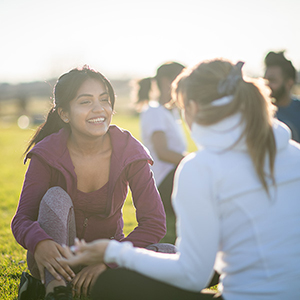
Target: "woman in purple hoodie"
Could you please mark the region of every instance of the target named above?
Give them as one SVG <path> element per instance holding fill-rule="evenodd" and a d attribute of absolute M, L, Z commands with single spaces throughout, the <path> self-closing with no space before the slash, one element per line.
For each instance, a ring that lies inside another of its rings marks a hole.
<path fill-rule="evenodd" d="M 63 266 L 56 260 L 62 256 L 62 245 L 73 245 L 75 237 L 91 241 L 102 238 L 114 239 L 118 241 L 131 241 L 135 246 L 144 247 L 159 242 L 166 232 L 164 209 L 149 166 L 153 162 L 143 145 L 128 132 L 110 124 L 113 116 L 115 99 L 114 91 L 109 81 L 100 73 L 85 66 L 81 69 L 74 69 L 60 77 L 55 85 L 53 106 L 48 114 L 47 119 L 38 129 L 27 148 L 25 162 L 30 158 L 30 163 L 25 178 L 17 211 L 12 221 L 12 231 L 18 243 L 28 250 L 27 255 L 28 266 L 34 278 L 40 279 L 46 288 L 46 299 L 72 299 L 71 285 L 73 289 L 73 295 L 87 295 L 96 278 L 108 267 L 103 263 L 93 266 L 83 266 L 76 270 Z M 123 229 L 122 209 L 128 190 L 128 185 L 132 193 L 138 225 L 128 236 L 124 238 Z M 24 283 L 22 279 L 19 291 L 19 299 L 23 299 Z"/>

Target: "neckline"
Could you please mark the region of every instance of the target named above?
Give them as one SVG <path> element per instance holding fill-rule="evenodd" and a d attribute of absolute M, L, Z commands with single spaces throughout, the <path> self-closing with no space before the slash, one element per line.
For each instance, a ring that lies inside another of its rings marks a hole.
<path fill-rule="evenodd" d="M 101 191 L 105 189 L 107 189 L 108 185 L 108 182 L 106 182 L 102 187 L 94 191 L 88 192 L 84 192 L 78 189 L 77 190 L 78 193 L 85 195 L 89 195 L 96 194 Z"/>

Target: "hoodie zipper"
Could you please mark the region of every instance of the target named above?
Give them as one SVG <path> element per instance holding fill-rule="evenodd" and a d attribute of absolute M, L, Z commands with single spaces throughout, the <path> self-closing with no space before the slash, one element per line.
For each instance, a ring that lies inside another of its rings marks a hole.
<path fill-rule="evenodd" d="M 84 238 L 84 233 L 85 235 L 86 228 L 88 225 L 88 218 L 86 217 L 83 223 L 83 227 L 82 238 Z"/>

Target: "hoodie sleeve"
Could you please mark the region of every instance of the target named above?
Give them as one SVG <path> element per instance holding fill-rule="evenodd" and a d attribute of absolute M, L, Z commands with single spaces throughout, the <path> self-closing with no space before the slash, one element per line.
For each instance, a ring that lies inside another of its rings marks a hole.
<path fill-rule="evenodd" d="M 134 246 L 141 247 L 145 247 L 151 244 L 160 242 L 159 241 L 163 238 L 166 233 L 166 218 L 162 202 L 154 181 L 153 174 L 147 161 L 145 160 L 140 160 L 130 164 L 127 168 L 127 176 L 132 194 L 133 203 L 136 209 L 136 218 L 139 225 L 125 238 L 121 241 L 128 241 L 132 242 Z"/>
<path fill-rule="evenodd" d="M 33 155 L 26 173 L 24 182 L 17 210 L 11 224 L 11 228 L 14 236 L 18 243 L 26 249 L 27 249 L 32 253 L 34 253 L 37 243 L 43 240 L 52 238 L 46 234 L 37 221 L 40 202 L 50 185 L 51 171 L 49 166 L 44 163 L 35 155 Z"/>

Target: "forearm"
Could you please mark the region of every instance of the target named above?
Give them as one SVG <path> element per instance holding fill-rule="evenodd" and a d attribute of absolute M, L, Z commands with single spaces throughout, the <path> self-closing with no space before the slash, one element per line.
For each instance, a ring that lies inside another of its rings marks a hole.
<path fill-rule="evenodd" d="M 158 158 L 162 161 L 174 164 L 174 165 L 178 165 L 180 162 L 184 157 L 184 155 L 180 153 L 178 153 L 168 149 L 165 149 L 165 150 L 157 152 Z"/>
<path fill-rule="evenodd" d="M 24 216 L 20 216 L 16 215 L 13 220 L 11 226 L 13 234 L 17 242 L 24 248 L 28 250 L 32 253 L 34 253 L 37 244 L 41 241 L 49 239 L 53 239 L 48 235 L 47 235 L 43 229 L 42 229 L 37 221 L 33 221 L 25 218 Z"/>
<path fill-rule="evenodd" d="M 37 221 L 39 210 L 40 201 L 48 189 L 49 187 L 49 171 L 45 165 L 35 157 L 30 160 L 30 164 L 26 173 L 24 183 L 21 194 L 18 207 L 15 215 L 12 220 L 11 227 L 14 236 L 18 243 L 33 253 L 37 243 L 45 239 L 51 239 L 40 226 Z"/>
<path fill-rule="evenodd" d="M 182 260 L 179 253 L 175 254 L 160 253 L 140 248 L 135 248 L 129 243 L 119 243 L 111 240 L 105 253 L 104 260 L 107 263 L 116 262 L 120 267 L 124 267 L 165 283 L 184 289 L 197 292 L 204 288 L 207 284 L 210 276 L 205 276 L 206 270 L 202 268 L 200 272 L 201 276 L 193 277 L 193 274 L 189 272 L 189 269 Z M 207 273 L 211 273 L 209 269 Z"/>

